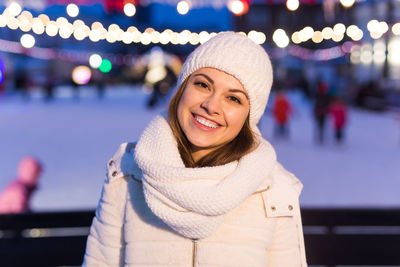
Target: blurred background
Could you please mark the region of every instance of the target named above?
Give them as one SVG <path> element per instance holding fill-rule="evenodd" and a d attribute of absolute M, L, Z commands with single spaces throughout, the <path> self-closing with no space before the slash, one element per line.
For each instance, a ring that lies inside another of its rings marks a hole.
<path fill-rule="evenodd" d="M 270 56 L 274 67 L 273 91 L 266 111 L 259 126 L 264 136 L 275 146 L 279 160 L 304 183 L 301 202 L 304 207 L 394 207 L 399 205 L 400 169 L 400 0 L 198 0 L 78 0 L 74 1 L 54 0 L 3 1 L 0 6 L 0 191 L 19 191 L 27 203 L 20 205 L 21 211 L 50 211 L 95 209 L 105 175 L 106 163 L 122 142 L 134 142 L 152 117 L 166 108 L 184 59 L 197 46 L 221 31 L 238 31 L 264 47 Z M 25 167 L 27 156 L 34 163 Z"/>

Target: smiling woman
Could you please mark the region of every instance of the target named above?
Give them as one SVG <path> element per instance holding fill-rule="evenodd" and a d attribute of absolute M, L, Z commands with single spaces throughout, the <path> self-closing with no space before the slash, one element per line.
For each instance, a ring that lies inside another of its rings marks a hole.
<path fill-rule="evenodd" d="M 219 34 L 194 50 L 186 60 L 177 83 L 177 91 L 169 104 L 168 115 L 162 114 L 153 119 L 143 132 L 136 145 L 132 143 L 124 143 L 108 163 L 108 172 L 103 191 L 87 243 L 84 266 L 201 266 L 306 267 L 306 263 L 299 203 L 298 198 L 302 188 L 301 182 L 278 163 L 275 152 L 270 143 L 261 136 L 257 124 L 265 110 L 272 83 L 272 67 L 268 56 L 264 49 L 243 35 L 228 32 Z"/>
<path fill-rule="evenodd" d="M 248 119 L 250 107 L 248 96 L 240 81 L 233 76 L 219 70 L 211 68 L 201 68 L 193 73 L 178 91 L 171 103 L 169 111 L 173 131 L 177 138 L 182 158 L 187 167 L 216 166 L 231 162 L 240 158 L 253 146 L 254 139 L 248 123 Z M 235 141 L 231 142 L 236 137 Z"/>

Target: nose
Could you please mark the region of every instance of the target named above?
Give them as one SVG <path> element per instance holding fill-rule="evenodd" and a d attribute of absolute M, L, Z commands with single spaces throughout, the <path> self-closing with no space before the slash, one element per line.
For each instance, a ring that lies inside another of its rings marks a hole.
<path fill-rule="evenodd" d="M 205 110 L 206 110 L 207 114 L 213 115 L 217 115 L 221 114 L 221 106 L 218 95 L 214 93 L 215 94 L 212 94 L 207 97 L 202 101 L 200 106 Z"/>

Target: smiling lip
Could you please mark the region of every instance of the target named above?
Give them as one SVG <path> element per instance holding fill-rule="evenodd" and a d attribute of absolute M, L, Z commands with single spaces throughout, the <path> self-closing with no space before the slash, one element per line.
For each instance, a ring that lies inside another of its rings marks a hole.
<path fill-rule="evenodd" d="M 192 113 L 192 120 L 195 125 L 199 128 L 206 131 L 213 131 L 219 128 L 221 125 L 215 122 L 197 114 Z"/>

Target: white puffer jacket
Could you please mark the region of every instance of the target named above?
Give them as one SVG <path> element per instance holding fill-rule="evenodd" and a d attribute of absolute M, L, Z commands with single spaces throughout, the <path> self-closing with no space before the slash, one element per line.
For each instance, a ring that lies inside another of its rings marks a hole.
<path fill-rule="evenodd" d="M 108 164 L 108 173 L 103 188 L 101 197 L 87 242 L 87 246 L 83 266 L 118 266 L 151 267 L 155 266 L 200 267 L 307 267 L 306 263 L 300 211 L 298 199 L 302 185 L 291 173 L 284 170 L 285 176 L 280 175 L 278 179 L 273 179 L 271 184 L 255 193 L 229 214 L 215 233 L 205 239 L 197 240 L 188 239 L 173 232 L 168 226 L 152 213 L 146 204 L 140 179 L 132 175 L 132 168 L 138 168 L 134 165 L 133 150 L 134 145 L 125 143 L 120 148 Z M 284 169 L 281 165 L 277 164 L 276 168 Z"/>

